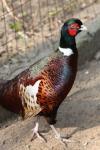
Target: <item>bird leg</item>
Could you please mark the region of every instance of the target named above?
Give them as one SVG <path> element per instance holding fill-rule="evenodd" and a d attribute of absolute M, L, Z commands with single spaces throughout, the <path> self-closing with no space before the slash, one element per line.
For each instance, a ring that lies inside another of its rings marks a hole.
<path fill-rule="evenodd" d="M 32 129 L 33 133 L 33 138 L 32 136 L 31 142 L 33 140 L 35 136 L 39 138 L 41 141 L 46 142 L 47 142 L 45 138 L 39 133 L 39 123 L 37 121 L 36 124 L 34 128 Z"/>
<path fill-rule="evenodd" d="M 51 128 L 55 135 L 55 138 L 60 140 L 61 143 L 65 144 L 65 142 L 72 142 L 72 141 L 66 138 L 61 136 L 59 132 L 58 132 L 54 126 L 55 125 L 50 125 Z"/>

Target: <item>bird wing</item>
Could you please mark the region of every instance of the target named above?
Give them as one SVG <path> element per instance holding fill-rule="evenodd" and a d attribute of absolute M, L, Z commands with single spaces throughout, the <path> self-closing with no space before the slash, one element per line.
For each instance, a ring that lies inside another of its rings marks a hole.
<path fill-rule="evenodd" d="M 41 78 L 41 73 L 44 69 L 44 67 L 49 63 L 47 62 L 51 62 L 49 61 L 56 56 L 54 52 L 53 54 L 47 57 L 46 57 L 42 60 L 43 59 L 39 60 L 36 64 L 31 65 L 29 69 L 24 71 L 25 72 L 22 72 L 18 77 L 17 75 L 17 79 L 19 79 L 19 95 L 21 99 L 22 103 L 22 106 L 24 110 L 23 117 L 26 118 L 28 117 L 37 115 L 43 108 L 41 108 L 39 104 L 38 104 L 36 100 L 37 100 L 36 94 L 37 95 L 38 93 L 39 84 L 40 84 L 42 77 Z"/>
<path fill-rule="evenodd" d="M 32 87 L 32 85 L 29 85 L 25 87 L 23 84 L 20 84 L 19 93 L 20 96 L 22 101 L 23 113 L 24 113 L 23 116 L 25 118 L 33 116 L 36 116 L 42 109 L 38 103 L 37 102 L 37 95 L 39 87 L 39 85 L 41 81 L 42 80 L 37 80 Z"/>
<path fill-rule="evenodd" d="M 27 69 L 18 75 L 13 79 L 8 81 L 3 84 L 1 82 L 0 87 L 0 105 L 1 105 L 9 110 L 13 112 L 18 113 L 23 112 L 22 108 L 23 110 L 22 104 L 23 102 L 24 110 L 24 115 L 25 113 L 29 116 L 37 114 L 41 109 L 39 105 L 37 104 L 34 105 L 34 101 L 32 104 L 32 108 L 30 106 L 30 101 L 32 101 L 34 96 L 33 94 L 33 97 L 29 95 L 30 94 L 26 92 L 25 89 L 27 86 L 31 85 L 33 86 L 37 80 L 38 81 L 40 79 L 39 75 L 44 68 L 45 64 L 46 66 L 49 60 L 50 61 L 55 54 L 53 52 L 53 54 L 40 60 L 34 64 L 32 65 Z M 23 95 L 21 99 L 20 94 L 20 92 Z M 22 98 L 23 100 L 25 95 L 26 99 L 22 101 Z M 35 112 L 32 110 L 34 107 Z M 35 107 L 36 105 L 36 109 L 35 111 Z M 28 98 L 31 97 L 30 99 Z M 27 104 L 27 108 L 26 106 Z M 31 109 L 29 109 L 30 107 Z"/>

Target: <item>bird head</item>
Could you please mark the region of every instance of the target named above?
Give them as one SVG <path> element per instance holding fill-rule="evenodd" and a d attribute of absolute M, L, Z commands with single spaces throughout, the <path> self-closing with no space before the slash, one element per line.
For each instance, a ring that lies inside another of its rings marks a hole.
<path fill-rule="evenodd" d="M 75 37 L 78 33 L 84 30 L 88 30 L 87 29 L 79 19 L 75 18 L 70 18 L 72 19 L 67 20 L 62 27 L 61 34 L 62 32 L 62 35 L 66 36 L 66 32 L 67 34 L 68 35 L 72 37 Z"/>

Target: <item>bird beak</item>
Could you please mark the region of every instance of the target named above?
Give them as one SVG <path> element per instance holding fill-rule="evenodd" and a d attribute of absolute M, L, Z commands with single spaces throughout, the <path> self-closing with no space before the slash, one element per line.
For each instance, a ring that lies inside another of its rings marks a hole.
<path fill-rule="evenodd" d="M 78 30 L 84 31 L 87 30 L 87 27 L 83 25 L 80 26 L 82 27 Z"/>

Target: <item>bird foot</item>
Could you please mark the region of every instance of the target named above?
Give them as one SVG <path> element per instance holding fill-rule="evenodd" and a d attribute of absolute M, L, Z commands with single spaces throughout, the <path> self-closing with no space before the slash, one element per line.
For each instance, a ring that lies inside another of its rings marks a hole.
<path fill-rule="evenodd" d="M 38 130 L 39 126 L 39 123 L 37 121 L 36 124 L 34 128 L 31 130 L 33 131 L 33 135 L 31 141 L 35 140 L 33 139 L 37 137 L 38 138 L 43 142 L 47 142 L 47 141 L 44 137 L 44 136 L 40 134 Z"/>
<path fill-rule="evenodd" d="M 51 128 L 55 134 L 55 138 L 59 140 L 60 142 L 66 146 L 67 146 L 67 143 L 71 143 L 76 142 L 69 139 L 67 138 L 69 137 L 62 137 L 60 134 L 60 132 L 59 134 L 53 125 L 50 125 Z"/>
<path fill-rule="evenodd" d="M 67 147 L 67 143 L 71 143 L 75 142 L 69 139 L 66 138 L 68 137 L 62 137 L 58 132 L 58 135 L 55 135 L 55 138 L 59 140 L 61 143 Z"/>
<path fill-rule="evenodd" d="M 55 137 L 55 138 L 61 141 L 62 142 L 66 142 L 70 143 L 75 142 L 69 139 L 66 138 L 68 137 L 62 137 L 59 133 L 58 137 L 56 134 Z"/>

